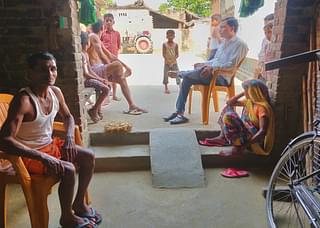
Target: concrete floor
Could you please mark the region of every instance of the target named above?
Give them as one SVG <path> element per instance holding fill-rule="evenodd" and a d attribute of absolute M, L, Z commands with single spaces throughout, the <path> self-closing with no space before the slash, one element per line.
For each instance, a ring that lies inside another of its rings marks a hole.
<path fill-rule="evenodd" d="M 103 120 L 95 124 L 88 120 L 89 132 L 99 132 L 103 131 L 105 123 L 111 121 L 125 121 L 130 122 L 133 126 L 132 131 L 142 131 L 155 128 L 178 127 L 186 127 L 195 129 L 210 130 L 221 130 L 217 123 L 219 112 L 214 112 L 212 100 L 210 106 L 209 125 L 202 125 L 201 114 L 201 96 L 199 92 L 194 92 L 192 103 L 192 114 L 185 113 L 189 119 L 188 123 L 180 125 L 171 125 L 167 122 L 163 122 L 163 117 L 166 117 L 175 111 L 175 104 L 178 93 L 178 86 L 170 86 L 171 90 L 171 94 L 163 94 L 163 86 L 130 86 L 133 96 L 137 104 L 141 107 L 147 109 L 149 113 L 138 115 L 133 115 L 123 114 L 123 111 L 128 110 L 127 104 L 121 93 L 118 95 L 122 97 L 121 101 L 113 101 L 108 105 L 102 107 L 104 118 Z M 222 92 L 219 92 L 219 109 L 221 110 L 226 101 L 226 94 Z M 240 81 L 236 78 L 236 93 L 241 91 Z M 186 109 L 189 107 L 187 102 Z"/>
<path fill-rule="evenodd" d="M 156 189 L 152 187 L 150 171 L 118 172 L 95 173 L 90 186 L 90 193 L 94 207 L 103 215 L 104 220 L 100 227 L 117 228 L 220 228 L 236 228 L 240 227 L 251 228 L 261 228 L 266 227 L 266 219 L 264 206 L 265 202 L 261 194 L 263 187 L 267 185 L 270 171 L 250 170 L 250 177 L 238 179 L 228 179 L 220 176 L 221 168 L 205 170 L 207 186 L 203 188 L 183 189 Z M 158 64 L 162 55 L 141 55 L 136 62 L 129 61 L 138 57 L 129 56 L 120 56 L 125 61 L 130 63 L 133 69 L 141 69 L 141 63 L 151 58 L 150 64 L 145 64 L 144 72 L 137 71 L 129 81 L 133 96 L 137 104 L 149 110 L 149 113 L 137 116 L 126 115 L 121 112 L 128 108 L 123 96 L 120 102 L 113 102 L 103 108 L 105 119 L 97 124 L 89 123 L 89 132 L 102 132 L 107 121 L 130 121 L 133 125 L 133 131 L 143 131 L 155 128 L 176 127 L 164 122 L 162 118 L 172 113 L 175 109 L 175 102 L 178 91 L 177 86 L 171 84 L 170 88 L 172 93 L 168 95 L 163 94 L 162 79 L 162 64 Z M 23 227 L 30 227 L 30 223 L 22 192 L 19 186 L 11 185 L 8 190 L 9 195 L 8 210 L 8 224 L 10 228 Z M 205 126 L 201 123 L 200 96 L 196 93 L 193 103 L 193 114 L 188 116 L 191 122 L 177 127 L 189 127 L 194 129 L 219 130 L 217 123 L 218 113 L 211 112 L 209 125 Z M 59 226 L 60 210 L 57 195 L 57 185 L 49 199 L 50 227 L 55 228 Z M 182 63 L 181 69 L 189 69 L 196 60 L 182 55 Z M 241 91 L 240 81 L 236 80 L 236 92 Z M 225 95 L 220 95 L 220 105 L 224 105 Z M 121 96 L 120 88 L 117 93 Z"/>
<path fill-rule="evenodd" d="M 269 171 L 254 170 L 250 170 L 250 176 L 245 178 L 237 179 L 228 179 L 220 176 L 220 172 L 224 169 L 206 169 L 207 186 L 203 188 L 183 189 L 156 189 L 151 187 L 151 173 L 146 171 L 108 173 L 96 173 L 91 183 L 90 192 L 94 207 L 103 215 L 104 220 L 100 227 L 117 228 L 236 228 L 240 227 L 251 228 L 260 228 L 267 227 L 264 205 L 265 203 L 261 193 L 262 189 L 267 183 Z M 19 186 L 9 186 L 9 199 L 8 224 L 10 228 L 23 227 L 30 227 L 30 224 L 27 211 L 21 191 Z M 50 228 L 55 228 L 59 226 L 58 223 L 60 212 L 57 194 L 57 185 L 49 199 L 50 223 Z"/>

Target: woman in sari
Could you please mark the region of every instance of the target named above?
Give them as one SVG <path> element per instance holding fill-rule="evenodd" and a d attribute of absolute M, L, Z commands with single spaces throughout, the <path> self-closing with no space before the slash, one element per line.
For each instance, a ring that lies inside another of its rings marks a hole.
<path fill-rule="evenodd" d="M 245 148 L 250 147 L 252 152 L 259 155 L 269 155 L 273 147 L 274 135 L 274 116 L 270 101 L 270 99 L 267 86 L 261 80 L 253 79 L 243 82 L 242 85 L 244 91 L 227 101 L 227 106 L 223 109 L 218 122 L 221 127 L 221 132 L 219 136 L 214 138 L 207 138 L 198 142 L 202 145 L 211 146 L 224 146 L 231 145 L 231 149 L 225 149 L 220 152 L 220 156 L 231 156 L 241 154 Z M 241 118 L 234 110 L 234 106 L 242 106 L 243 108 Z"/>

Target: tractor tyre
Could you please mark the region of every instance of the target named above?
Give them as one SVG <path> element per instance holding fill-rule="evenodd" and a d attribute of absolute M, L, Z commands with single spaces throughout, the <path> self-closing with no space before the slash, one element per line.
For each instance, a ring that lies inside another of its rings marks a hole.
<path fill-rule="evenodd" d="M 138 53 L 143 54 L 152 53 L 153 49 L 153 45 L 151 40 L 150 38 L 145 36 L 140 36 L 142 37 L 138 37 L 135 42 L 135 47 Z"/>

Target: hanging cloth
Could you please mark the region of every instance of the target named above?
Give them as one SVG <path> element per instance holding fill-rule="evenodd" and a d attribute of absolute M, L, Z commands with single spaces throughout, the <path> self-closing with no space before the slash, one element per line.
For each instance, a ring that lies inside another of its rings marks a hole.
<path fill-rule="evenodd" d="M 94 0 L 80 0 L 81 4 L 80 11 L 80 22 L 86 25 L 92 24 L 96 22 L 97 22 L 96 9 Z"/>
<path fill-rule="evenodd" d="M 264 0 L 241 0 L 241 3 L 239 11 L 240 15 L 240 17 L 246 17 L 253 14 L 255 12 L 261 7 L 264 5 Z"/>

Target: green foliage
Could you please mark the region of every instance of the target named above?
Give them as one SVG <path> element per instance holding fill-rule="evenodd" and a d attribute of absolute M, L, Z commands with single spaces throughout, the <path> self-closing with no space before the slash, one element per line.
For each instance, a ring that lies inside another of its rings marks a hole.
<path fill-rule="evenodd" d="M 159 10 L 162 14 L 163 13 L 167 12 L 170 7 L 169 7 L 168 3 L 162 3 L 161 5 L 160 3 Z"/>
<path fill-rule="evenodd" d="M 108 6 L 111 6 L 113 4 L 113 0 L 107 0 L 105 1 Z"/>
<path fill-rule="evenodd" d="M 113 5 L 115 4 L 113 0 L 105 0 L 105 2 L 104 0 L 105 4 L 101 6 L 100 10 L 100 14 L 103 15 L 108 12 L 108 8 Z"/>
<path fill-rule="evenodd" d="M 211 12 L 211 0 L 167 0 L 168 2 L 168 6 L 171 7 L 172 7 L 178 10 L 181 9 L 185 9 L 200 16 L 210 16 Z"/>

